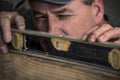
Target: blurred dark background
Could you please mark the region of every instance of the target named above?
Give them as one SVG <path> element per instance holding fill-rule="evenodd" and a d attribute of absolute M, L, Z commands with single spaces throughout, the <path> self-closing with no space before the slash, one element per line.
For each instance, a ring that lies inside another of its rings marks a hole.
<path fill-rule="evenodd" d="M 109 15 L 112 19 L 112 20 L 116 26 L 120 26 L 120 0 L 103 0 L 104 2 L 105 10 L 105 14 Z"/>

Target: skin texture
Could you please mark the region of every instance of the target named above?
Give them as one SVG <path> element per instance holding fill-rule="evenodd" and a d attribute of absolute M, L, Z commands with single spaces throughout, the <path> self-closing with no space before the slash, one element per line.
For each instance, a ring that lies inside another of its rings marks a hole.
<path fill-rule="evenodd" d="M 43 32 L 43 30 L 47 32 L 49 32 L 55 34 L 59 34 L 72 36 L 76 37 L 81 38 L 85 33 L 86 32 L 94 26 L 95 26 L 95 24 L 94 15 L 93 15 L 91 11 L 91 7 L 84 5 L 81 1 L 77 0 L 73 0 L 75 1 L 71 1 L 69 4 L 60 6 L 59 5 L 55 5 L 47 3 L 37 1 L 31 5 L 33 12 L 35 20 L 37 26 L 40 31 L 42 30 Z M 90 14 L 87 13 L 91 12 Z M 74 8 L 73 6 L 74 4 Z"/>
<path fill-rule="evenodd" d="M 112 42 L 119 43 L 120 45 L 120 39 L 119 41 L 120 33 L 120 28 L 114 28 L 109 24 L 105 21 L 103 16 L 104 14 L 104 9 L 102 0 L 95 0 L 92 5 L 87 5 L 82 2 L 82 0 L 73 0 L 67 4 L 63 5 L 49 4 L 51 3 L 42 2 L 39 0 L 34 0 L 30 5 L 33 12 L 33 16 L 34 22 L 36 26 L 36 29 L 40 31 L 43 31 L 55 34 L 69 35 L 70 36 L 80 38 L 80 39 L 92 42 L 98 41 L 99 42 L 106 42 L 110 40 L 110 39 L 117 38 Z M 17 25 L 18 29 L 23 30 L 25 27 L 24 18 L 17 13 L 15 12 L 4 12 L 4 14 L 1 13 L 0 16 L 1 34 L 3 34 L 0 39 L 1 39 L 0 44 L 0 48 L 3 52 L 7 52 L 7 48 L 5 44 L 11 41 L 10 24 L 10 23 L 14 22 L 18 24 Z M 2 38 L 3 37 L 3 40 Z"/>

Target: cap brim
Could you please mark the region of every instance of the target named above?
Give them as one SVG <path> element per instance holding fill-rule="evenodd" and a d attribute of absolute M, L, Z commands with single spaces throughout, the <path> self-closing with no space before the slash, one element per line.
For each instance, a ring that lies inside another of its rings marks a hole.
<path fill-rule="evenodd" d="M 44 1 L 55 4 L 66 4 L 70 2 L 72 0 L 42 0 Z"/>

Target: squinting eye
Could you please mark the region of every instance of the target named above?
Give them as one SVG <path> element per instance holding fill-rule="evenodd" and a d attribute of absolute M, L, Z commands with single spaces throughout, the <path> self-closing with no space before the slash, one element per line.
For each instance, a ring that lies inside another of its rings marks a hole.
<path fill-rule="evenodd" d="M 62 20 L 62 19 L 66 19 L 70 18 L 71 15 L 58 15 L 58 18 Z"/>
<path fill-rule="evenodd" d="M 41 16 L 35 16 L 35 19 L 38 20 L 47 20 L 49 18 L 47 16 L 43 16 L 39 15 Z"/>

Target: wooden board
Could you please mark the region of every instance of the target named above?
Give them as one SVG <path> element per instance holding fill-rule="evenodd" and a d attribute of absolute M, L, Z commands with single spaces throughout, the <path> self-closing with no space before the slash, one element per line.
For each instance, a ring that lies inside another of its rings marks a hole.
<path fill-rule="evenodd" d="M 94 70 L 96 69 L 86 68 L 81 66 L 71 65 L 73 64 L 68 64 L 56 61 L 46 59 L 33 57 L 19 54 L 15 54 L 9 53 L 11 54 L 0 54 L 0 80 L 120 80 L 120 75 L 118 74 L 114 74 L 100 71 Z"/>

